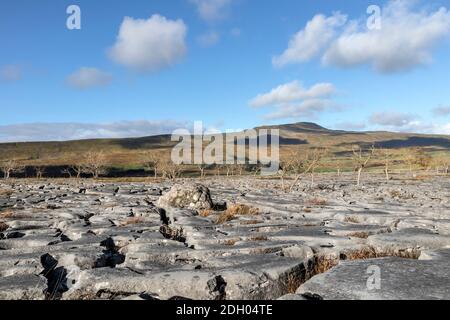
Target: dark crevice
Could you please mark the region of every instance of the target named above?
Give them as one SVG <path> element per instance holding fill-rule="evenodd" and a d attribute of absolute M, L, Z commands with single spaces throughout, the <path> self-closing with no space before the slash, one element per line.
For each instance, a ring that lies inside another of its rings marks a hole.
<path fill-rule="evenodd" d="M 44 269 L 41 273 L 47 280 L 47 287 L 44 291 L 45 297 L 48 300 L 60 300 L 64 292 L 68 291 L 67 282 L 67 271 L 63 266 L 57 267 L 58 261 L 53 257 L 49 254 L 43 254 L 40 259 L 41 264 Z"/>

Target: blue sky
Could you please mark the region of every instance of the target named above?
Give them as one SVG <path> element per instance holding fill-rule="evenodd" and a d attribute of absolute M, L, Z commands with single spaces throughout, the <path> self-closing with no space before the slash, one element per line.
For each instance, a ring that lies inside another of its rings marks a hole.
<path fill-rule="evenodd" d="M 409 131 L 450 134 L 450 40 L 450 1 L 407 1 L 321 0 L 311 1 L 289 0 L 131 0 L 41 1 L 18 0 L 0 2 L 0 36 L 3 41 L 0 53 L 0 141 L 59 140 L 83 138 L 137 136 L 167 132 L 201 119 L 206 126 L 222 130 L 254 127 L 258 125 L 310 121 L 335 129 Z M 69 30 L 66 26 L 68 5 L 78 5 L 81 10 L 81 30 Z M 368 5 L 377 4 L 381 10 L 381 28 L 369 31 L 366 24 Z"/>

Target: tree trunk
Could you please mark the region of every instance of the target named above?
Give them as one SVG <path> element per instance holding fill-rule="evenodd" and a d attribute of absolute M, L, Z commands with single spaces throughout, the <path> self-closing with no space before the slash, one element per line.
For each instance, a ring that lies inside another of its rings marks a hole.
<path fill-rule="evenodd" d="M 360 184 L 360 181 L 361 175 L 363 168 L 358 168 L 357 179 L 357 185 L 359 188 Z"/>
<path fill-rule="evenodd" d="M 386 180 L 389 181 L 389 171 L 387 166 L 386 165 L 385 170 Z"/>

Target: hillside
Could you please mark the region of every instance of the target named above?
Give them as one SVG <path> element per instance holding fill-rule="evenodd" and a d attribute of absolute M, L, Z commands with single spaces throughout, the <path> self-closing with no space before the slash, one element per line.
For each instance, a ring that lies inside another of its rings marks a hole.
<path fill-rule="evenodd" d="M 102 139 L 56 142 L 4 143 L 0 145 L 0 160 L 16 159 L 26 166 L 68 166 L 79 160 L 83 153 L 93 150 L 98 151 L 103 150 L 107 155 L 108 161 L 112 167 L 132 169 L 141 167 L 140 155 L 144 152 L 151 150 L 169 153 L 171 149 L 176 143 L 170 141 L 170 135 L 162 135 L 149 137 L 114 139 Z M 325 147 L 329 149 L 332 155 L 344 157 L 350 155 L 352 146 L 356 144 L 364 147 L 368 147 L 374 144 L 378 147 L 397 149 L 412 147 L 422 147 L 426 152 L 437 153 L 450 151 L 450 136 L 384 132 L 359 132 L 336 130 L 330 130 L 313 123 L 299 123 L 271 126 L 262 126 L 254 129 L 280 129 L 280 135 L 281 153 L 284 154 L 290 150 L 298 148 Z"/>

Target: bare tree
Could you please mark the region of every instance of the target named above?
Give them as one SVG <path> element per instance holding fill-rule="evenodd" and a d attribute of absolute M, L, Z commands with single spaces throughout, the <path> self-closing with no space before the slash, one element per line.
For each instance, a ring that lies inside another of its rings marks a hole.
<path fill-rule="evenodd" d="M 235 169 L 236 173 L 240 176 L 242 176 L 244 171 L 245 171 L 246 167 L 246 165 L 244 164 L 235 164 Z"/>
<path fill-rule="evenodd" d="M 106 166 L 107 162 L 105 154 L 101 151 L 90 151 L 86 153 L 86 154 L 83 161 L 83 171 L 87 173 L 92 175 L 95 179 L 106 172 Z"/>
<path fill-rule="evenodd" d="M 37 166 L 33 169 L 35 169 L 36 178 L 38 179 L 42 179 L 43 176 L 45 172 L 46 168 L 43 166 Z"/>
<path fill-rule="evenodd" d="M 390 167 L 393 160 L 394 154 L 392 151 L 386 148 L 382 149 L 380 149 L 381 154 L 382 154 L 384 166 L 384 173 L 386 178 L 386 182 L 390 180 Z"/>
<path fill-rule="evenodd" d="M 67 176 L 70 180 L 72 177 L 72 172 L 70 168 L 65 168 L 61 170 L 61 173 L 67 175 Z"/>
<path fill-rule="evenodd" d="M 144 167 L 145 168 L 149 170 L 153 170 L 154 172 L 154 177 L 156 178 L 162 166 L 162 159 L 163 157 L 161 153 L 149 152 L 147 152 L 142 155 L 142 159 Z"/>
<path fill-rule="evenodd" d="M 368 150 L 364 151 L 361 146 L 353 146 L 352 150 L 353 152 L 353 160 L 355 164 L 355 171 L 357 171 L 357 186 L 360 186 L 360 181 L 362 172 L 366 168 L 368 164 L 375 154 L 375 148 L 373 144 L 372 147 Z"/>
<path fill-rule="evenodd" d="M 413 170 L 414 166 L 418 166 L 421 168 L 426 168 L 430 165 L 431 159 L 431 157 L 427 154 L 423 148 L 415 147 L 411 148 L 408 148 L 403 150 L 405 162 L 408 164 L 409 168 L 409 172 L 413 175 Z"/>
<path fill-rule="evenodd" d="M 2 161 L 4 162 L 0 163 L 0 168 L 3 172 L 5 180 L 10 178 L 12 173 L 16 173 L 23 172 L 25 168 L 22 164 L 21 166 L 20 163 L 15 159 L 9 159 L 11 160 Z"/>
<path fill-rule="evenodd" d="M 77 180 L 78 179 L 79 179 L 84 171 L 85 171 L 85 166 L 83 162 L 80 162 L 76 164 L 71 166 L 72 167 L 68 169 L 70 177 L 71 177 L 70 169 L 71 169 L 75 172 Z"/>
<path fill-rule="evenodd" d="M 301 153 L 297 152 L 293 164 L 294 171 L 296 172 L 296 177 L 289 190 L 292 191 L 301 178 L 305 175 L 309 173 L 311 174 L 311 180 L 313 184 L 314 178 L 314 171 L 318 166 L 325 154 L 326 150 L 322 148 L 315 148 L 313 149 L 309 149 L 305 152 Z"/>
<path fill-rule="evenodd" d="M 162 162 L 160 170 L 162 171 L 162 176 L 163 178 L 167 178 L 173 180 L 175 180 L 181 175 L 182 171 L 182 164 L 177 164 L 170 160 Z"/>
<path fill-rule="evenodd" d="M 199 164 L 197 166 L 198 170 L 199 168 L 200 173 L 200 177 L 203 178 L 205 175 L 205 170 L 207 167 L 207 165 L 203 163 Z"/>

